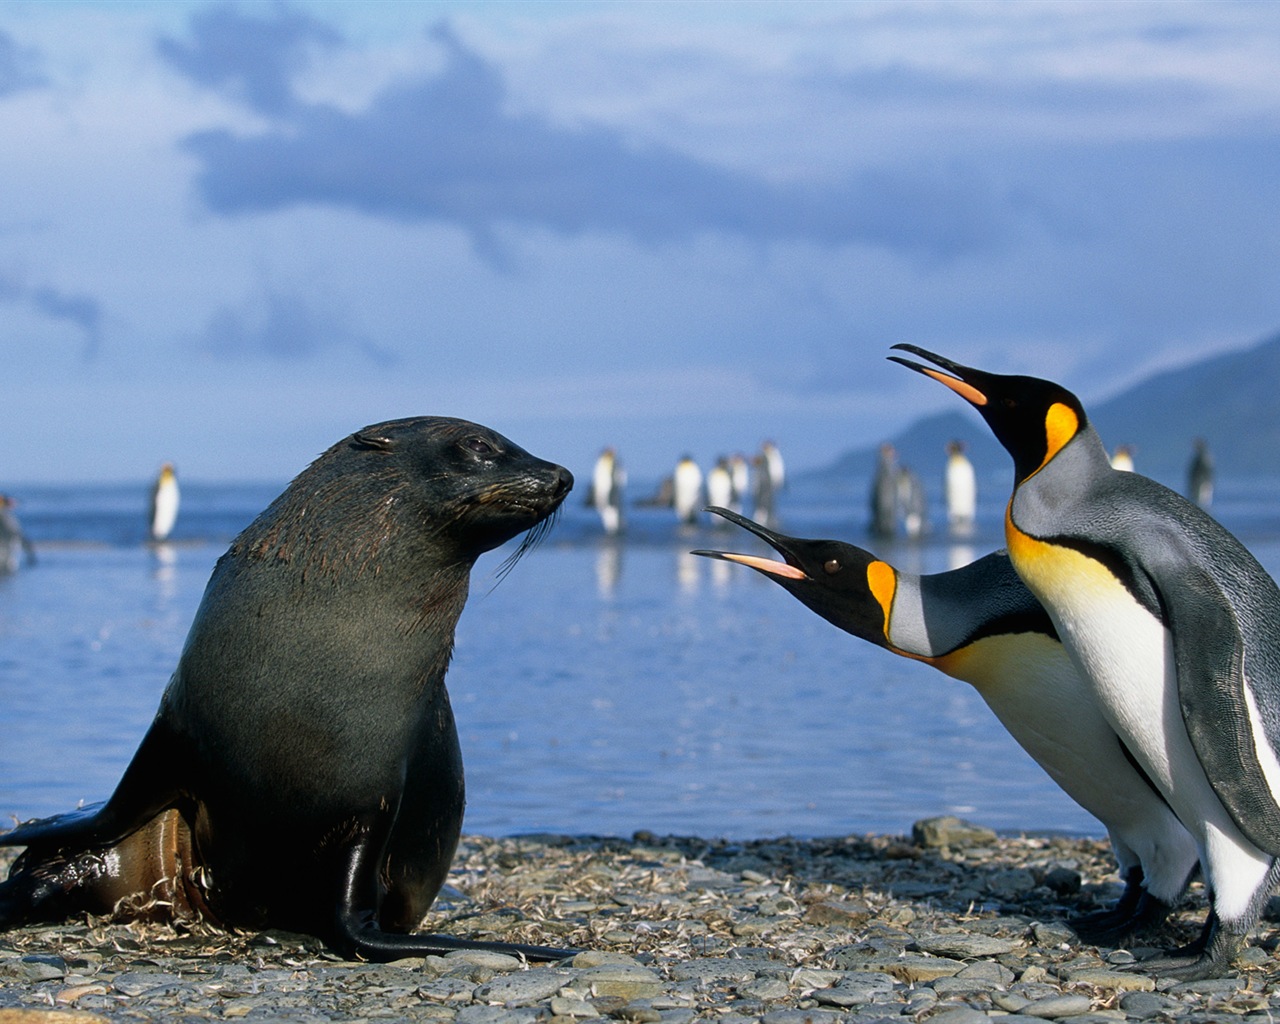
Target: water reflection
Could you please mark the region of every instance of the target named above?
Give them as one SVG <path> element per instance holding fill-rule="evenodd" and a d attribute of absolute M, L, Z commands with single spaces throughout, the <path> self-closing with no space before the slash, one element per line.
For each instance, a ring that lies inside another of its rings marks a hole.
<path fill-rule="evenodd" d="M 678 587 L 681 593 L 690 596 L 696 595 L 699 589 L 702 567 L 708 561 L 685 550 L 680 550 L 677 555 L 676 575 Z"/>
<path fill-rule="evenodd" d="M 616 538 L 608 538 L 598 549 L 595 561 L 595 572 L 598 594 L 603 598 L 610 598 L 614 596 L 622 574 L 623 554 L 623 544 Z"/>

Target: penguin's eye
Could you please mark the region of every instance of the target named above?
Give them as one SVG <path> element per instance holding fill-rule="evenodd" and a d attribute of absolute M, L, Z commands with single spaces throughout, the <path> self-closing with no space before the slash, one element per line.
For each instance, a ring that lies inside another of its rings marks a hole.
<path fill-rule="evenodd" d="M 838 559 L 832 558 L 823 563 L 823 570 L 829 575 L 833 575 L 841 571 L 842 566 Z"/>
<path fill-rule="evenodd" d="M 496 454 L 496 449 L 487 441 L 479 437 L 472 436 L 465 439 L 462 443 L 466 449 L 476 454 L 486 456 Z"/>
<path fill-rule="evenodd" d="M 1006 409 L 1011 410 L 1016 409 L 1018 404 L 1014 398 L 1010 397 L 1004 397 L 1002 403 Z"/>

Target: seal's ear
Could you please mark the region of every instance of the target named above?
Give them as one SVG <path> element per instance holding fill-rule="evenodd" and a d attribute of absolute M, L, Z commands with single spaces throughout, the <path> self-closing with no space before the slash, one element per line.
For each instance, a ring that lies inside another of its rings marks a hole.
<path fill-rule="evenodd" d="M 352 435 L 352 443 L 354 447 L 362 449 L 386 452 L 392 451 L 395 443 L 394 439 L 387 434 L 368 431 L 361 431 Z"/>

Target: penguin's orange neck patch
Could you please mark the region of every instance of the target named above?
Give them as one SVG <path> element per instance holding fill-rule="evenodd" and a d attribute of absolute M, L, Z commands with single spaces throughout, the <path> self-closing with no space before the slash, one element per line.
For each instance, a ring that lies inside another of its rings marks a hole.
<path fill-rule="evenodd" d="M 887 640 L 889 635 L 889 627 L 893 601 L 896 590 L 896 572 L 891 566 L 884 562 L 876 560 L 869 563 L 866 570 L 868 587 L 872 596 L 880 606 L 884 615 L 883 631 Z"/>
<path fill-rule="evenodd" d="M 1046 437 L 1046 453 L 1044 461 L 1046 463 L 1056 455 L 1077 433 L 1080 425 L 1078 415 L 1068 406 L 1062 403 L 1054 403 L 1048 410 L 1045 417 Z"/>

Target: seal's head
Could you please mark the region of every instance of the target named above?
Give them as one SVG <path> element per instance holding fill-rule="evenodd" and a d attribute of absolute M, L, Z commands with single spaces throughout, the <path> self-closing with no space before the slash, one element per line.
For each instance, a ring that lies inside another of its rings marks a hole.
<path fill-rule="evenodd" d="M 522 533 L 549 522 L 574 484 L 569 470 L 537 458 L 492 429 L 468 421 L 444 417 L 416 417 L 370 425 L 343 439 L 314 461 L 238 540 L 235 546 L 253 558 L 293 560 L 304 555 L 310 568 L 362 567 L 387 557 L 423 556 L 436 566 L 469 565 L 481 554 Z M 542 535 L 538 529 L 527 538 L 521 551 Z"/>

